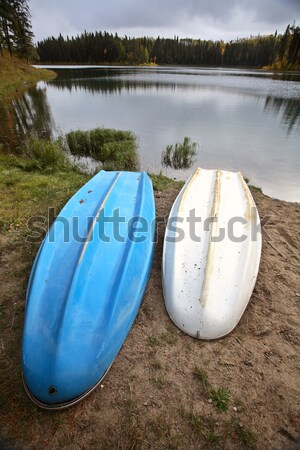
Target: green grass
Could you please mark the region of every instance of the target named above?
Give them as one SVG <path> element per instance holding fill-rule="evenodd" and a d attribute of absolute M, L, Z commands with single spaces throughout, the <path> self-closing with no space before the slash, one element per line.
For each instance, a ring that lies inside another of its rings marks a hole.
<path fill-rule="evenodd" d="M 176 169 L 189 169 L 194 165 L 195 161 L 195 157 L 197 153 L 197 143 L 191 141 L 190 137 L 185 137 L 182 143 L 177 143 L 174 145 L 168 145 L 162 153 L 162 165 L 165 167 L 170 167 Z"/>
<path fill-rule="evenodd" d="M 252 193 L 255 192 L 260 192 L 261 194 L 263 193 L 261 188 L 256 186 L 251 185 L 250 183 L 250 179 L 247 177 L 243 176 L 244 179 L 249 188 Z"/>
<path fill-rule="evenodd" d="M 249 188 L 252 193 L 258 192 L 262 194 L 263 194 L 263 192 L 261 188 L 260 187 L 252 186 L 254 185 L 249 185 Z"/>
<path fill-rule="evenodd" d="M 0 185 L 1 193 L 0 216 L 0 230 L 7 232 L 18 240 L 25 239 L 30 230 L 27 226 L 27 221 L 33 216 L 39 215 L 48 218 L 48 208 L 53 207 L 57 214 L 66 202 L 81 186 L 87 182 L 90 176 L 75 171 L 68 168 L 58 167 L 50 172 L 46 170 L 42 171 L 36 168 L 34 171 L 28 170 L 28 165 L 31 166 L 32 162 L 27 158 L 17 158 L 13 156 L 0 154 Z"/>
<path fill-rule="evenodd" d="M 66 133 L 66 140 L 70 151 L 73 155 L 80 156 L 89 156 L 102 163 L 102 168 L 106 170 L 127 170 L 134 171 L 138 170 L 139 166 L 136 137 L 133 132 L 102 128 L 97 128 L 87 131 L 77 130 Z"/>
<path fill-rule="evenodd" d="M 28 172 L 36 170 L 49 173 L 54 172 L 71 170 L 75 168 L 68 158 L 64 150 L 62 140 L 58 139 L 54 141 L 45 140 L 34 137 L 30 137 L 25 143 L 24 148 L 24 155 L 27 158 L 18 159 L 17 157 L 18 164 L 21 169 Z"/>
<path fill-rule="evenodd" d="M 4 104 L 4 102 L 8 103 L 13 97 L 20 94 L 35 84 L 40 80 L 49 80 L 55 78 L 56 74 L 52 71 L 43 69 L 37 69 L 26 63 L 27 62 L 15 56 L 11 58 L 6 50 L 4 50 L 4 56 L 0 56 L 0 103 Z"/>
<path fill-rule="evenodd" d="M 152 181 L 154 191 L 162 191 L 173 187 L 178 189 L 182 187 L 184 185 L 184 181 L 174 180 L 170 179 L 170 178 L 165 176 L 161 173 L 157 174 L 149 173 L 149 175 Z"/>
<path fill-rule="evenodd" d="M 226 412 L 228 410 L 229 406 L 230 394 L 229 390 L 223 387 L 217 388 L 219 389 L 212 388 L 210 394 L 210 398 L 212 402 L 217 409 L 222 412 Z"/>

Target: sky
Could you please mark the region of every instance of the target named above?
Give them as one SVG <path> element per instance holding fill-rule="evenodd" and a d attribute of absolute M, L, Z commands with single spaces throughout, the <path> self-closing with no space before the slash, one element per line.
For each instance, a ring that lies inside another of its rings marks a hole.
<path fill-rule="evenodd" d="M 152 37 L 191 37 L 195 38 L 230 41 L 237 38 L 260 34 L 283 33 L 287 25 L 295 21 L 296 25 L 300 25 L 300 0 L 150 0 L 30 0 L 29 4 L 32 17 L 32 26 L 36 41 L 40 40 L 49 36 L 68 35 L 76 35 L 86 31 L 105 31 L 133 37 L 147 36 Z"/>

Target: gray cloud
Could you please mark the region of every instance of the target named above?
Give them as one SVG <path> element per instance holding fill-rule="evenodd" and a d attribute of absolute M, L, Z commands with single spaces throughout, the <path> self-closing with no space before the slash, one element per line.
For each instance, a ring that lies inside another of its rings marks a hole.
<path fill-rule="evenodd" d="M 61 32 L 65 36 L 80 33 L 85 31 L 105 30 L 111 32 L 116 32 L 120 35 L 139 36 L 144 35 L 157 37 L 157 35 L 171 37 L 175 34 L 181 37 L 192 37 L 206 39 L 222 39 L 227 40 L 251 35 L 272 33 L 276 30 L 283 32 L 287 24 L 295 21 L 298 25 L 300 21 L 300 0 L 154 0 L 150 2 L 146 0 L 112 0 L 108 1 L 100 0 L 31 0 L 30 5 L 32 16 L 33 30 L 38 40 L 51 35 L 57 35 Z"/>

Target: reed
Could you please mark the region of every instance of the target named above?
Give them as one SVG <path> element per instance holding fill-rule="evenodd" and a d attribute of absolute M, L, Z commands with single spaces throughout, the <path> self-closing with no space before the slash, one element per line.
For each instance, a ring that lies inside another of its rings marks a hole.
<path fill-rule="evenodd" d="M 138 170 L 139 166 L 136 137 L 132 132 L 103 128 L 96 128 L 91 130 L 85 131 L 80 130 L 72 131 L 66 134 L 66 140 L 70 151 L 73 155 L 82 156 L 89 156 L 102 163 L 102 168 L 108 170 Z"/>
<path fill-rule="evenodd" d="M 194 165 L 195 161 L 195 157 L 197 154 L 197 143 L 191 141 L 190 137 L 185 137 L 182 144 L 179 142 L 174 145 L 172 144 L 167 146 L 165 150 L 162 153 L 162 165 L 165 167 L 170 167 L 176 169 L 189 169 Z"/>

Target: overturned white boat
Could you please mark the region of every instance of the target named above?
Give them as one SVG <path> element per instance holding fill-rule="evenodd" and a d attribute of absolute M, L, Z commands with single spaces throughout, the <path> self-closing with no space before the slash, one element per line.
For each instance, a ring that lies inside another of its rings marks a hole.
<path fill-rule="evenodd" d="M 165 236 L 163 254 L 163 286 L 166 308 L 173 322 L 184 332 L 196 338 L 209 340 L 219 338 L 231 332 L 239 322 L 248 303 L 255 285 L 259 267 L 262 243 L 260 221 L 257 209 L 248 187 L 241 174 L 219 170 L 204 170 L 199 167 L 186 183 L 179 194 L 171 210 Z"/>

